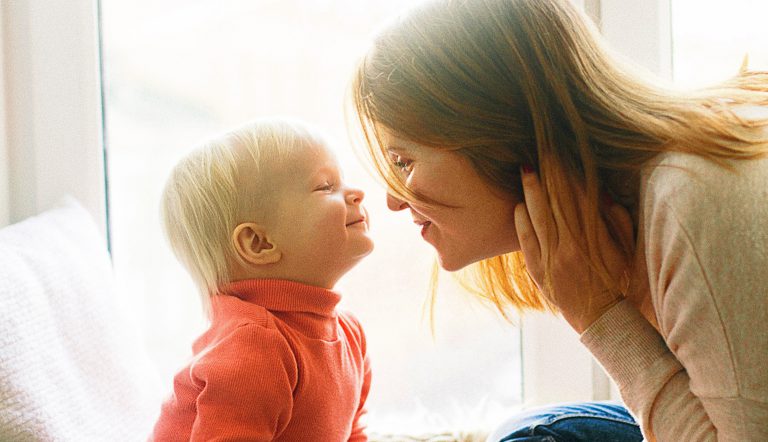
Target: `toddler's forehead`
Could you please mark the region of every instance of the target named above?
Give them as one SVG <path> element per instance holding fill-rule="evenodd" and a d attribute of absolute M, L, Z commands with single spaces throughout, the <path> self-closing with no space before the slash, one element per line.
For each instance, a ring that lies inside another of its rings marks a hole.
<path fill-rule="evenodd" d="M 313 143 L 298 147 L 285 156 L 278 172 L 288 176 L 292 179 L 302 178 L 307 178 L 317 173 L 318 169 L 331 167 L 338 170 L 339 167 L 335 152 L 326 143 L 313 142 Z"/>
<path fill-rule="evenodd" d="M 238 167 L 240 176 L 249 181 L 257 181 L 269 186 L 272 191 L 280 191 L 297 183 L 311 178 L 321 168 L 330 166 L 338 170 L 338 164 L 336 156 L 332 149 L 324 141 L 306 140 L 299 144 L 291 146 L 282 146 L 269 152 L 261 152 L 257 159 L 250 155 L 239 155 Z"/>

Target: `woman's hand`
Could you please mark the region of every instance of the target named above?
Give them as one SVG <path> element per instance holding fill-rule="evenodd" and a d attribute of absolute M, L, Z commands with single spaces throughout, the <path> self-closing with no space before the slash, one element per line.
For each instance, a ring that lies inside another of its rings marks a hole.
<path fill-rule="evenodd" d="M 623 297 L 615 288 L 605 284 L 589 265 L 586 256 L 580 251 L 563 218 L 551 209 L 536 173 L 523 171 L 522 176 L 525 203 L 518 204 L 515 209 L 515 224 L 524 259 L 529 272 L 546 298 L 559 309 L 565 319 L 580 334 Z M 623 247 L 632 249 L 633 239 L 633 230 L 631 218 L 627 210 L 618 204 L 611 204 L 607 214 L 612 227 L 622 244 L 616 243 L 602 219 L 598 220 L 598 246 L 612 280 L 619 281 L 627 276 L 632 262 L 628 260 Z M 572 202 L 566 207 L 561 207 L 561 212 L 575 214 L 578 207 L 585 203 L 586 195 L 583 188 L 573 189 L 574 194 L 564 200 Z M 545 264 L 551 260 L 551 287 L 545 287 Z"/>

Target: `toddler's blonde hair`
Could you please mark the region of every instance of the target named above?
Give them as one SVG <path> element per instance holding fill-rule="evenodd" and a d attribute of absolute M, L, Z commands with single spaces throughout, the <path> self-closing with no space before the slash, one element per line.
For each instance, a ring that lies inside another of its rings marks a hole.
<path fill-rule="evenodd" d="M 325 144 L 322 138 L 305 124 L 298 121 L 281 118 L 256 120 L 204 143 L 180 161 L 170 174 L 161 197 L 161 219 L 165 234 L 178 260 L 184 265 L 200 291 L 204 311 L 210 316 L 212 296 L 225 292 L 225 286 L 232 281 L 232 263 L 243 261 L 234 249 L 231 237 L 234 228 L 240 223 L 248 221 L 260 223 L 268 221 L 277 209 L 278 197 L 275 181 L 276 175 L 291 153 L 304 148 Z M 241 177 L 245 162 L 249 162 L 251 174 Z"/>

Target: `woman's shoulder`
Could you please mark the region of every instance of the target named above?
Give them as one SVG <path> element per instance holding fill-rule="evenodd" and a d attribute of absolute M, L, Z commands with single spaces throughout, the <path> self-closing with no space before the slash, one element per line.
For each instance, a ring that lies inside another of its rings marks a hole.
<path fill-rule="evenodd" d="M 731 170 L 700 156 L 676 152 L 669 152 L 660 155 L 645 173 L 639 201 L 640 227 L 648 237 L 658 240 L 665 237 L 684 235 L 692 248 L 711 248 L 715 240 L 728 240 L 735 253 L 750 247 L 763 253 L 768 251 L 768 231 L 763 220 L 768 220 L 768 157 L 750 160 L 730 161 Z"/>
<path fill-rule="evenodd" d="M 641 205 L 646 208 L 660 204 L 678 206 L 685 205 L 694 207 L 703 204 L 720 204 L 741 206 L 745 204 L 758 203 L 765 204 L 767 196 L 764 189 L 768 189 L 768 156 L 745 160 L 726 160 L 724 165 L 700 155 L 673 151 L 661 153 L 646 165 L 642 172 Z"/>
<path fill-rule="evenodd" d="M 716 195 L 730 190 L 741 191 L 743 187 L 768 182 L 768 154 L 752 159 L 723 159 L 717 161 L 704 155 L 696 153 L 696 146 L 687 146 L 681 145 L 672 147 L 667 151 L 659 153 L 646 164 L 641 171 L 642 179 L 641 191 L 655 195 L 661 193 L 665 197 L 684 196 L 690 193 L 706 192 L 710 195 Z M 743 105 L 730 109 L 733 113 L 743 120 L 768 120 L 768 106 L 749 106 Z M 764 132 L 764 138 L 768 138 L 768 126 L 755 126 L 753 130 Z"/>

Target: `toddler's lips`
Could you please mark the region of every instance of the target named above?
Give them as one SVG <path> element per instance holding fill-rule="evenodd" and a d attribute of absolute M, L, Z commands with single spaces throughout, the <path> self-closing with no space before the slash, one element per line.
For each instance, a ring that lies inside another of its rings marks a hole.
<path fill-rule="evenodd" d="M 361 223 L 365 222 L 365 217 L 358 219 L 350 223 L 346 224 L 347 227 Z"/>

